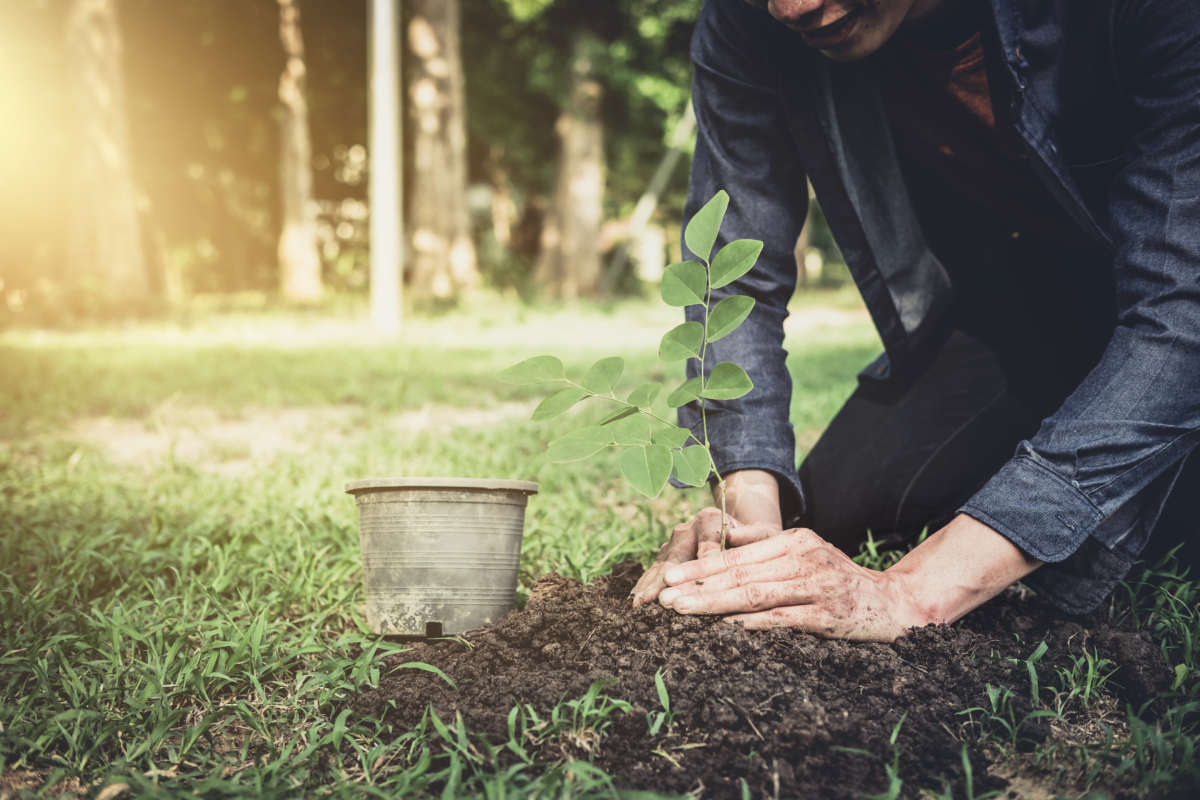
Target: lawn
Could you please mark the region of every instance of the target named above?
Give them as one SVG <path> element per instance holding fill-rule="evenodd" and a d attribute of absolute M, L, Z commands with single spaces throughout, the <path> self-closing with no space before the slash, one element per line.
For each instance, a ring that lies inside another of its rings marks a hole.
<path fill-rule="evenodd" d="M 656 360 L 657 343 L 678 312 L 648 303 L 533 309 L 494 299 L 439 316 L 411 318 L 400 342 L 376 342 L 355 316 L 311 313 L 211 314 L 180 324 L 159 323 L 69 332 L 11 331 L 0 334 L 0 727 L 0 795 L 202 796 L 613 795 L 609 777 L 583 760 L 541 758 L 511 763 L 471 755 L 470 732 L 422 725 L 404 730 L 346 710 L 345 700 L 386 680 L 405 645 L 375 637 L 365 628 L 354 505 L 341 486 L 365 476 L 446 475 L 527 479 L 541 484 L 528 510 L 519 594 L 548 572 L 589 582 L 628 557 L 647 564 L 669 528 L 704 501 L 703 491 L 668 491 L 652 502 L 639 499 L 619 477 L 615 456 L 563 467 L 546 462 L 544 445 L 571 422 L 529 423 L 540 392 L 498 382 L 496 372 L 524 357 L 553 352 L 578 374 L 599 356 L 622 355 L 628 386 L 681 372 Z M 1045 760 L 1094 773 L 1094 783 L 1128 795 L 1167 794 L 1195 784 L 1200 702 L 1196 584 L 1175 580 L 1140 581 L 1120 591 L 1108 614 L 1150 630 L 1174 676 L 1171 688 L 1143 708 L 1119 708 L 1105 743 L 1045 751 Z M 865 314 L 841 296 L 796 303 L 786 341 L 795 382 L 792 417 L 801 447 L 810 446 L 879 347 Z M 1062 686 L 1069 690 L 1099 680 L 1085 669 Z M 596 707 L 594 698 L 563 698 L 564 708 Z M 621 713 L 619 685 L 601 717 Z M 950 786 L 950 796 L 967 796 L 973 789 Z"/>

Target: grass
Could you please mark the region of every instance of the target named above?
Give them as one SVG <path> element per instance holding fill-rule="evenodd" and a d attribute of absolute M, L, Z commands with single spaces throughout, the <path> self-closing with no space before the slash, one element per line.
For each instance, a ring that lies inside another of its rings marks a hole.
<path fill-rule="evenodd" d="M 654 502 L 639 502 L 619 477 L 615 457 L 562 468 L 546 464 L 542 448 L 566 422 L 528 423 L 539 392 L 505 385 L 493 377 L 500 368 L 530 355 L 554 351 L 578 374 L 599 355 L 624 355 L 627 385 L 664 376 L 655 346 L 678 314 L 649 303 L 531 310 L 496 301 L 447 314 L 410 320 L 399 343 L 375 342 L 355 318 L 288 314 L 211 316 L 182 327 L 151 324 L 62 333 L 15 330 L 0 334 L 0 785 L 0 797 L 57 792 L 94 795 L 110 784 L 139 796 L 269 797 L 278 796 L 614 796 L 613 782 L 585 759 L 615 714 L 625 713 L 618 687 L 596 686 L 540 718 L 530 708 L 511 710 L 508 742 L 485 742 L 456 721 L 430 716 L 413 731 L 389 732 L 372 720 L 327 714 L 341 697 L 378 681 L 380 656 L 403 648 L 370 635 L 363 618 L 354 507 L 341 488 L 346 479 L 371 475 L 445 474 L 533 479 L 542 485 L 528 512 L 520 590 L 549 570 L 588 580 L 627 556 L 648 562 L 667 529 L 703 501 L 703 492 L 670 492 Z M 1163 576 L 1128 585 L 1112 611 L 1152 631 L 1179 677 L 1156 723 L 1140 709 L 1128 710 L 1129 734 L 1082 754 L 1090 768 L 1147 791 L 1167 785 L 1194 760 L 1200 683 L 1196 652 L 1196 583 Z M 796 380 L 792 414 L 800 443 L 810 443 L 853 387 L 855 372 L 878 351 L 866 317 L 839 297 L 832 311 L 806 299 L 799 304 L 787 343 Z M 1092 701 L 1107 679 L 1108 665 L 1086 658 L 1068 673 L 1042 677 L 1044 703 L 1061 715 Z M 563 758 L 545 764 L 528 757 L 529 742 L 561 740 Z M 671 726 L 668 686 L 663 686 L 660 729 Z M 871 550 L 867 561 L 895 557 Z"/>

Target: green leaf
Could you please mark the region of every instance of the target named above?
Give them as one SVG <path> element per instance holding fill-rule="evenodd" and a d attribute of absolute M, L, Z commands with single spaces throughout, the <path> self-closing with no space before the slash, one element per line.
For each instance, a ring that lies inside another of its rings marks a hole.
<path fill-rule="evenodd" d="M 664 361 L 676 361 L 694 357 L 699 359 L 704 335 L 704 327 L 700 322 L 690 321 L 681 324 L 667 332 L 661 340 L 659 351 L 659 358 Z"/>
<path fill-rule="evenodd" d="M 687 246 L 692 252 L 707 262 L 717 236 L 729 203 L 729 195 L 723 190 L 719 190 L 691 219 L 684 230 L 684 239 Z"/>
<path fill-rule="evenodd" d="M 668 395 L 667 402 L 668 406 L 675 408 L 680 407 L 699 398 L 702 385 L 701 381 L 699 377 L 695 377 L 687 380 Z"/>
<path fill-rule="evenodd" d="M 724 286 L 743 276 L 754 266 L 763 248 L 763 244 L 760 240 L 738 239 L 724 246 L 712 260 L 710 275 L 711 288 L 716 289 Z"/>
<path fill-rule="evenodd" d="M 617 445 L 626 446 L 632 446 L 647 445 L 651 443 L 650 421 L 640 414 L 635 414 L 611 424 L 608 429 Z"/>
<path fill-rule="evenodd" d="M 753 388 L 753 383 L 743 368 L 732 362 L 720 362 L 713 367 L 701 396 L 710 399 L 734 399 L 749 393 Z"/>
<path fill-rule="evenodd" d="M 562 362 L 557 358 L 550 356 L 536 356 L 504 369 L 499 375 L 500 379 L 506 382 L 520 385 L 524 385 L 556 380 L 564 378 L 565 372 Z"/>
<path fill-rule="evenodd" d="M 344 735 L 347 720 L 352 709 L 346 708 L 336 718 L 330 737 L 330 741 L 335 748 L 340 747 L 341 742 Z"/>
<path fill-rule="evenodd" d="M 711 467 L 708 452 L 703 445 L 692 445 L 681 450 L 673 452 L 673 470 L 676 477 L 679 481 L 691 486 L 701 486 L 706 482 L 709 476 Z"/>
<path fill-rule="evenodd" d="M 707 333 L 709 342 L 717 341 L 735 330 L 747 317 L 755 305 L 754 299 L 744 295 L 734 295 L 725 298 L 718 302 L 709 313 Z"/>
<path fill-rule="evenodd" d="M 663 679 L 661 668 L 655 672 L 655 684 L 658 697 L 662 708 L 669 713 L 670 711 L 670 704 L 668 692 Z"/>
<path fill-rule="evenodd" d="M 626 401 L 626 402 L 639 408 L 649 408 L 657 397 L 661 390 L 661 385 L 653 383 L 646 383 L 639 386 L 631 392 Z"/>
<path fill-rule="evenodd" d="M 671 306 L 680 307 L 704 303 L 707 290 L 707 274 L 703 265 L 694 261 L 685 261 L 672 264 L 665 269 L 661 284 L 661 295 L 664 302 Z"/>
<path fill-rule="evenodd" d="M 548 448 L 549 455 L 552 461 L 559 462 L 566 462 L 580 460 L 591 456 L 610 445 L 613 440 L 608 428 L 594 425 L 575 430 L 551 442 Z"/>
<path fill-rule="evenodd" d="M 691 438 L 691 434 L 688 429 L 672 425 L 668 427 L 654 431 L 652 438 L 653 443 L 657 444 L 661 444 L 670 448 L 677 448 L 682 446 Z"/>
<path fill-rule="evenodd" d="M 456 684 L 444 671 L 434 665 L 423 662 L 408 662 L 400 664 L 396 669 L 416 669 L 426 671 L 438 676 L 448 684 L 452 689 L 456 689 Z"/>
<path fill-rule="evenodd" d="M 622 374 L 624 363 L 623 359 L 619 357 L 610 357 L 599 360 L 590 367 L 582 380 L 582 385 L 591 392 L 602 395 L 610 394 Z"/>
<path fill-rule="evenodd" d="M 565 412 L 588 394 L 584 391 L 573 387 L 569 387 L 557 391 L 545 398 L 534 410 L 531 419 L 536 421 L 553 418 Z"/>
<path fill-rule="evenodd" d="M 622 473 L 638 492 L 649 497 L 655 497 L 659 494 L 669 478 L 673 463 L 670 450 L 657 444 L 629 449 L 621 455 L 620 464 Z"/>
<path fill-rule="evenodd" d="M 600 422 L 602 426 L 610 424 L 634 414 L 638 413 L 638 409 L 634 407 L 626 407 L 612 414 Z"/>

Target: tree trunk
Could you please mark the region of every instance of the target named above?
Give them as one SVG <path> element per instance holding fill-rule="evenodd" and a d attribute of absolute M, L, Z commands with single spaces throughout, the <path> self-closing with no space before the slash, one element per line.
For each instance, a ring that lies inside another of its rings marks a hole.
<path fill-rule="evenodd" d="M 560 148 L 555 197 L 545 221 L 537 270 L 537 281 L 553 295 L 566 299 L 599 294 L 603 273 L 599 245 L 605 181 L 605 159 L 600 109 L 603 89 L 595 74 L 594 53 L 598 43 L 585 32 L 577 35 L 573 45 L 570 92 L 557 124 Z"/>
<path fill-rule="evenodd" d="M 130 168 L 121 61 L 121 45 L 115 0 L 73 0 L 65 25 L 79 137 L 74 175 L 76 181 L 69 250 L 70 274 L 76 285 L 110 295 L 99 299 L 137 310 L 149 302 L 151 292 L 141 239 L 134 186 Z"/>
<path fill-rule="evenodd" d="M 799 289 L 804 290 L 809 289 L 810 279 L 808 268 L 808 255 L 810 244 L 810 229 L 806 222 L 799 235 L 794 246 L 794 257 L 797 268 Z"/>
<path fill-rule="evenodd" d="M 490 152 L 490 174 L 492 186 L 491 207 L 491 219 L 494 238 L 500 247 L 507 250 L 511 248 L 513 236 L 513 229 L 517 216 L 516 204 L 513 198 L 509 176 L 503 165 L 501 148 L 493 145 Z"/>
<path fill-rule="evenodd" d="M 811 184 L 808 184 L 809 203 L 806 218 L 794 247 L 794 256 L 797 267 L 798 279 L 798 285 L 801 290 L 807 290 L 815 278 L 814 270 L 819 264 L 819 256 L 812 252 L 811 245 L 811 231 L 813 222 L 814 194 Z"/>
<path fill-rule="evenodd" d="M 293 302 L 315 302 L 322 294 L 321 263 L 317 246 L 316 223 L 312 191 L 311 143 L 308 120 L 305 55 L 298 8 L 294 0 L 279 0 L 279 33 L 286 61 L 279 80 L 278 95 L 283 107 L 280 132 L 280 171 L 282 210 L 282 228 L 278 246 L 281 292 L 284 299 Z"/>
<path fill-rule="evenodd" d="M 478 287 L 479 278 L 466 198 L 467 177 L 463 79 L 459 40 L 459 0 L 411 0 L 412 15 L 408 27 L 408 43 L 413 57 L 408 79 L 413 125 L 413 157 L 410 214 L 413 254 L 410 286 L 417 296 L 449 298 Z"/>

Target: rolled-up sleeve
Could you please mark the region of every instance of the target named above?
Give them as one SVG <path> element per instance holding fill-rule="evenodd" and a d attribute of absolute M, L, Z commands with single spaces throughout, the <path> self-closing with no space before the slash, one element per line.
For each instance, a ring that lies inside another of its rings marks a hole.
<path fill-rule="evenodd" d="M 1031 555 L 1045 562 L 1063 561 L 1092 535 L 1110 547 L 1129 525 L 1126 511 L 1200 443 L 1200 7 L 1190 0 L 1145 0 L 1126 4 L 1127 13 L 1120 26 L 1118 55 L 1124 71 L 1131 76 L 1130 91 L 1139 121 L 1138 130 L 1109 194 L 1108 223 L 1113 239 L 1117 313 L 1115 329 L 1097 365 L 1032 438 L 1021 443 L 1015 456 L 961 510 L 1003 533 Z"/>
<path fill-rule="evenodd" d="M 795 470 L 795 440 L 789 417 L 791 386 L 783 343 L 783 325 L 796 280 L 794 246 L 806 216 L 808 200 L 806 178 L 786 128 L 767 51 L 765 26 L 774 23 L 766 14 L 739 0 L 707 0 L 698 20 L 691 51 L 694 66 L 693 95 L 698 134 L 684 219 L 689 218 L 721 188 L 729 193 L 730 203 L 715 250 L 740 237 L 763 240 L 764 246 L 758 264 L 742 278 L 713 292 L 713 303 L 732 294 L 748 295 L 757 301 L 747 321 L 732 334 L 707 346 L 706 367 L 721 361 L 733 361 L 745 368 L 755 385 L 750 394 L 732 401 L 706 400 L 707 430 L 715 463 L 722 474 L 747 468 L 771 471 L 779 481 L 785 520 L 803 508 L 803 495 Z M 679 423 L 699 433 L 702 427 L 697 403 L 679 409 Z M 703 305 L 686 309 L 689 320 L 703 321 Z M 698 375 L 699 363 L 691 358 L 687 370 L 689 378 Z"/>

